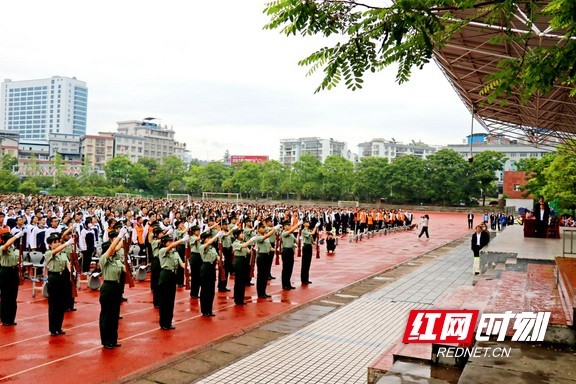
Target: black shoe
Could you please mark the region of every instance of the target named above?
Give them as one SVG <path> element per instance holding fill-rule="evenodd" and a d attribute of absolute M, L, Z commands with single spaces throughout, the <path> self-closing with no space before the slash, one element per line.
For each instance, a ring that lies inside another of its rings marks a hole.
<path fill-rule="evenodd" d="M 247 305 L 247 302 L 235 302 L 235 305 L 242 306 Z"/>
<path fill-rule="evenodd" d="M 128 298 L 124 297 L 122 297 L 121 300 L 124 301 L 128 301 Z"/>
<path fill-rule="evenodd" d="M 118 318 L 119 320 L 124 318 L 122 317 L 124 316 L 119 316 Z"/>
<path fill-rule="evenodd" d="M 179 284 L 178 283 L 178 288 L 182 288 L 186 286 L 185 285 Z"/>
<path fill-rule="evenodd" d="M 281 289 L 286 290 L 290 290 L 293 288 L 289 287 L 284 287 Z"/>
<path fill-rule="evenodd" d="M 162 326 L 161 329 L 166 330 L 175 330 L 175 327 L 173 326 Z"/>
<path fill-rule="evenodd" d="M 307 285 L 313 283 L 310 281 L 306 281 L 308 282 L 302 282 L 302 285 Z"/>
<path fill-rule="evenodd" d="M 270 298 L 273 296 L 266 294 L 262 295 L 258 295 L 258 298 Z"/>
<path fill-rule="evenodd" d="M 202 315 L 206 317 L 213 317 L 216 315 L 213 313 L 203 313 Z"/>
<path fill-rule="evenodd" d="M 227 288 L 222 288 L 224 289 L 218 289 L 218 292 L 230 292 L 231 290 Z"/>
<path fill-rule="evenodd" d="M 122 345 L 123 344 L 117 342 L 113 344 L 110 344 L 114 347 L 121 347 Z"/>
<path fill-rule="evenodd" d="M 50 332 L 50 335 L 54 337 L 57 336 L 58 336 L 58 332 Z"/>
<path fill-rule="evenodd" d="M 269 276 L 268 278 L 269 280 L 273 280 L 277 278 L 274 276 Z"/>
<path fill-rule="evenodd" d="M 161 307 L 158 305 L 154 305 L 154 309 L 155 308 L 157 309 Z"/>
<path fill-rule="evenodd" d="M 254 286 L 254 284 L 250 282 L 245 285 L 247 286 Z"/>
<path fill-rule="evenodd" d="M 15 322 L 11 322 L 13 323 L 2 323 L 3 326 L 14 326 L 18 324 Z"/>
<path fill-rule="evenodd" d="M 57 333 L 61 335 L 67 334 L 66 333 L 66 332 L 62 330 L 57 331 Z"/>
<path fill-rule="evenodd" d="M 199 297 L 200 296 L 190 295 L 190 298 L 194 299 L 198 299 Z"/>
<path fill-rule="evenodd" d="M 297 288 L 293 286 L 290 286 L 289 289 L 293 289 L 292 290 Z"/>
<path fill-rule="evenodd" d="M 107 344 L 102 346 L 107 349 L 112 349 L 114 348 L 113 344 Z"/>

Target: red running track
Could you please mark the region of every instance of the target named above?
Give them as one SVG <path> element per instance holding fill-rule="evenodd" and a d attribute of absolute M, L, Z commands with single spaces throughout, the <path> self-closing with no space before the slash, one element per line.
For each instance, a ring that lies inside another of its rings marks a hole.
<path fill-rule="evenodd" d="M 66 313 L 64 323 L 66 335 L 51 337 L 48 331 L 47 301 L 39 295 L 33 300 L 31 284 L 27 282 L 20 290 L 18 299 L 17 327 L 0 327 L 0 382 L 55 383 L 81 382 L 87 384 L 113 381 L 147 370 L 183 353 L 203 346 L 228 335 L 236 334 L 329 293 L 418 256 L 469 233 L 465 214 L 431 213 L 430 218 L 430 239 L 417 239 L 417 230 L 396 233 L 352 243 L 341 240 L 334 256 L 326 256 L 324 246 L 320 259 L 313 258 L 310 277 L 314 284 L 305 287 L 299 284 L 300 260 L 296 258 L 292 280 L 297 289 L 289 291 L 282 291 L 280 280 L 281 266 L 273 265 L 273 275 L 278 277 L 270 283 L 267 293 L 272 295 L 272 299 L 258 299 L 254 287 L 247 288 L 247 306 L 234 306 L 232 292 L 216 294 L 214 309 L 217 317 L 207 318 L 200 315 L 198 299 L 189 299 L 189 292 L 182 289 L 177 290 L 174 319 L 175 331 L 164 331 L 159 328 L 157 310 L 153 308 L 149 282 L 137 282 L 133 289 L 126 288 L 125 296 L 130 300 L 122 304 L 118 338 L 123 346 L 112 350 L 103 349 L 100 343 L 98 320 L 100 308 L 98 300 L 99 292 L 82 288 L 77 299 L 77 311 Z M 227 286 L 233 289 L 233 280 Z"/>

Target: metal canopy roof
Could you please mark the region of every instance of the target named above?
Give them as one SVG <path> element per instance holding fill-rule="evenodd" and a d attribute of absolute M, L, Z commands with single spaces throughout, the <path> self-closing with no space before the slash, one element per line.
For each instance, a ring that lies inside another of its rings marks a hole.
<path fill-rule="evenodd" d="M 538 46 L 549 47 L 558 44 L 564 44 L 562 32 L 552 30 L 548 24 L 549 19 L 541 16 L 535 24 L 530 26 L 522 9 L 518 8 L 515 16 L 511 22 L 499 25 L 494 23 L 488 24 L 480 20 L 468 23 L 464 28 L 454 34 L 448 44 L 435 52 L 436 61 L 469 110 L 485 129 L 492 134 L 506 136 L 541 147 L 556 146 L 558 141 L 563 143 L 572 138 L 576 138 L 576 98 L 569 96 L 571 88 L 560 85 L 555 86 L 549 94 L 534 96 L 528 103 L 522 103 L 518 94 L 501 98 L 489 103 L 486 95 L 479 94 L 487 83 L 486 76 L 497 71 L 497 65 L 500 60 L 512 57 L 520 58 L 525 48 L 523 43 L 495 42 L 496 38 L 508 31 L 519 35 L 529 33 L 534 37 L 529 40 L 528 48 Z M 462 12 L 461 17 L 467 16 Z"/>

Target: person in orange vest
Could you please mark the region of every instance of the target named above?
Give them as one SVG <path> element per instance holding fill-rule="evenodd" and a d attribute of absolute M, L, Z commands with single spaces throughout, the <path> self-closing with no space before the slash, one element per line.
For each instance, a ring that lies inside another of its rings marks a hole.
<path fill-rule="evenodd" d="M 369 231 L 373 231 L 374 229 L 374 212 L 367 214 L 367 226 Z"/>

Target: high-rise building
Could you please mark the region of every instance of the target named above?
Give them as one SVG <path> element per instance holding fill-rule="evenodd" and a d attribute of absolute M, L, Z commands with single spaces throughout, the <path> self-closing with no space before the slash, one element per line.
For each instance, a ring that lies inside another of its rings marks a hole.
<path fill-rule="evenodd" d="M 305 137 L 307 138 L 289 139 L 284 139 L 280 140 L 280 153 L 279 162 L 286 166 L 291 166 L 294 162 L 299 161 L 302 156 L 306 154 L 311 154 L 315 156 L 323 163 L 329 155 L 340 156 L 352 161 L 354 161 L 354 156 L 347 148 L 347 143 L 336 141 L 332 138 L 328 139 L 324 139 L 316 137 Z"/>
<path fill-rule="evenodd" d="M 86 134 L 87 104 L 87 91 L 86 83 L 73 78 L 54 76 L 52 78 L 33 80 L 14 81 L 7 79 L 1 84 L 0 101 L 0 130 L 20 133 L 20 139 L 32 142 L 48 142 L 51 134 L 67 134 L 82 135 Z"/>
<path fill-rule="evenodd" d="M 420 142 L 413 142 L 408 144 L 396 142 L 395 140 L 387 140 L 380 138 L 371 140 L 371 141 L 358 144 L 360 158 L 367 157 L 386 157 L 390 163 L 397 158 L 409 154 L 417 156 L 423 159 L 432 154 L 437 150 L 435 148 Z"/>

